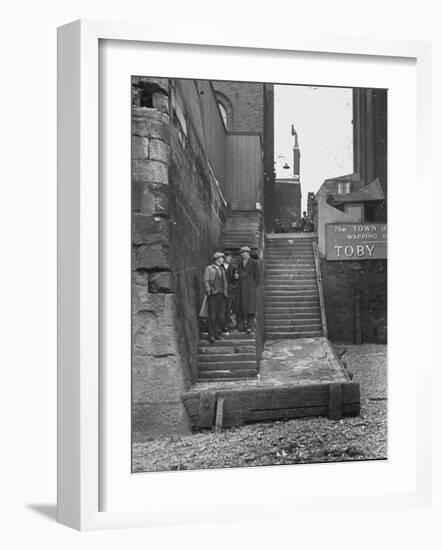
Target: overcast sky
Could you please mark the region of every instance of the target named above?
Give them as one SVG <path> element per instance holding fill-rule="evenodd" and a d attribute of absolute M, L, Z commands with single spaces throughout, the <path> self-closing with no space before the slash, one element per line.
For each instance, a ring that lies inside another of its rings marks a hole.
<path fill-rule="evenodd" d="M 291 124 L 294 124 L 298 137 L 301 155 L 300 166 L 300 175 L 302 198 L 302 210 L 306 210 L 307 193 L 311 191 L 316 192 L 325 179 L 353 172 L 352 118 L 352 91 L 348 88 L 338 88 L 303 86 L 275 85 L 275 167 L 277 177 L 287 177 L 293 174 L 293 147 L 294 139 L 291 133 Z M 291 170 L 283 170 L 285 160 L 277 157 L 284 154 Z"/>

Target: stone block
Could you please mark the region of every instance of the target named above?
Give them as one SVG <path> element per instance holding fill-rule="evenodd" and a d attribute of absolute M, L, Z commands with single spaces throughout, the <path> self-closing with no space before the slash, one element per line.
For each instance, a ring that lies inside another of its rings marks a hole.
<path fill-rule="evenodd" d="M 161 216 L 168 215 L 169 211 L 169 194 L 170 192 L 168 186 L 157 184 L 151 184 L 149 185 L 141 183 L 141 184 L 134 183 L 134 188 L 139 202 L 138 209 L 141 214 L 155 216 L 159 215 Z"/>
<path fill-rule="evenodd" d="M 154 244 L 152 245 L 141 245 L 136 252 L 136 268 L 139 269 L 154 270 L 158 271 L 160 270 L 165 271 L 171 269 L 170 251 L 169 248 L 161 244 Z"/>
<path fill-rule="evenodd" d="M 132 159 L 147 159 L 149 155 L 149 139 L 146 137 L 132 136 Z"/>
<path fill-rule="evenodd" d="M 132 437 L 134 441 L 142 441 L 154 437 L 163 436 L 167 434 L 169 436 L 190 433 L 191 429 L 189 419 L 183 403 L 180 400 L 175 402 L 149 403 L 135 403 L 132 407 Z"/>
<path fill-rule="evenodd" d="M 176 279 L 174 273 L 170 272 L 159 272 L 157 273 L 152 273 L 149 279 L 148 289 L 150 293 L 171 293 L 175 292 L 176 286 Z"/>
<path fill-rule="evenodd" d="M 169 113 L 169 100 L 168 96 L 162 93 L 154 93 L 152 97 L 153 107 L 163 113 Z"/>
<path fill-rule="evenodd" d="M 140 105 L 140 101 L 141 91 L 140 89 L 133 86 L 132 89 L 132 105 L 135 106 L 139 107 Z"/>
<path fill-rule="evenodd" d="M 138 313 L 133 315 L 132 329 L 133 333 L 133 354 L 137 356 L 157 356 L 176 355 L 177 351 L 175 328 L 175 295 L 171 294 L 148 294 L 147 299 L 143 306 L 143 310 Z"/>
<path fill-rule="evenodd" d="M 139 271 L 134 271 L 132 274 L 132 284 L 145 287 L 147 288 L 148 284 L 148 272 L 144 270 L 137 270 Z"/>
<path fill-rule="evenodd" d="M 165 78 L 148 77 L 140 76 L 136 76 L 132 77 L 132 87 L 146 87 L 146 86 L 159 88 L 160 89 L 167 94 L 169 93 L 169 79 Z"/>
<path fill-rule="evenodd" d="M 169 130 L 169 117 L 168 115 L 157 110 L 145 107 L 140 107 L 132 106 L 132 135 L 159 139 L 168 143 L 170 139 Z"/>
<path fill-rule="evenodd" d="M 145 311 L 149 304 L 149 297 L 148 284 L 136 284 L 133 276 L 132 291 L 132 311 L 134 314 L 141 311 Z M 136 271 L 132 274 L 137 274 L 138 272 Z"/>
<path fill-rule="evenodd" d="M 169 216 L 169 204 L 170 190 L 167 185 L 159 184 L 150 184 L 142 182 L 132 181 L 132 209 L 133 213 L 143 215 L 147 217 L 155 217 L 157 218 Z"/>
<path fill-rule="evenodd" d="M 177 356 L 156 357 L 152 356 L 138 356 L 134 355 L 132 363 L 132 398 L 134 403 L 145 402 L 153 402 L 176 401 L 180 399 L 183 389 L 183 385 L 180 362 Z"/>
<path fill-rule="evenodd" d="M 170 149 L 168 144 L 163 141 L 156 139 L 151 139 L 150 143 L 149 152 L 149 157 L 151 160 L 155 160 L 163 162 L 169 165 L 170 161 Z"/>
<path fill-rule="evenodd" d="M 163 184 L 168 184 L 169 179 L 168 176 L 168 166 L 163 162 L 155 160 L 143 160 L 134 158 L 132 161 L 132 177 L 133 181 L 138 182 L 145 183 L 149 182 Z"/>
<path fill-rule="evenodd" d="M 170 219 L 153 215 L 147 216 L 148 215 L 134 213 L 132 216 L 132 241 L 134 245 L 151 244 L 164 244 L 166 245 L 170 243 Z"/>

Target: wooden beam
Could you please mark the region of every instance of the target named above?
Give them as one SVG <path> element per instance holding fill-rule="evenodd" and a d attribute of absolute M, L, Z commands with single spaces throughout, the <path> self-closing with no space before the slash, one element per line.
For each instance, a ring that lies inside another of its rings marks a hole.
<path fill-rule="evenodd" d="M 216 414 L 215 429 L 215 433 L 220 433 L 222 432 L 223 424 L 223 412 L 224 398 L 220 398 L 217 400 L 216 407 Z"/>
<path fill-rule="evenodd" d="M 202 391 L 200 394 L 199 404 L 198 421 L 198 428 L 211 428 L 214 423 L 215 408 L 216 398 L 216 392 L 208 391 Z"/>
<path fill-rule="evenodd" d="M 342 383 L 330 383 L 329 386 L 328 418 L 331 420 L 338 420 L 342 418 Z"/>

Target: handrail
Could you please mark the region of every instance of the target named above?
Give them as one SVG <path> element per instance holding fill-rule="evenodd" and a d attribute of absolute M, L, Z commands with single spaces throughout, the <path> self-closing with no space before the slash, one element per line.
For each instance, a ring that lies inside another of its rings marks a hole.
<path fill-rule="evenodd" d="M 256 313 L 256 336 L 255 336 L 257 356 L 258 368 L 259 368 L 265 341 L 264 303 L 264 265 L 265 239 L 263 217 L 261 213 L 259 232 L 258 250 L 260 274 L 260 281 L 256 291 L 257 304 Z"/>
<path fill-rule="evenodd" d="M 323 334 L 326 337 L 328 337 L 327 324 L 326 322 L 325 307 L 322 284 L 322 277 L 320 268 L 320 264 L 318 246 L 314 240 L 313 244 L 314 256 L 316 272 L 317 281 L 319 296 L 321 315 Z"/>

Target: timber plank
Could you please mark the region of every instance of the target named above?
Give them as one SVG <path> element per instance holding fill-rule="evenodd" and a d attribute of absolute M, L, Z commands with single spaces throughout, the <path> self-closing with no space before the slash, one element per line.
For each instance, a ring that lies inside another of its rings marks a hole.
<path fill-rule="evenodd" d="M 209 428 L 213 426 L 214 420 L 215 410 L 216 396 L 216 392 L 210 391 L 205 391 L 200 393 L 199 403 L 198 424 L 199 428 Z"/>
<path fill-rule="evenodd" d="M 337 420 L 341 419 L 342 415 L 342 383 L 329 383 L 329 392 L 328 415 L 329 420 Z"/>
<path fill-rule="evenodd" d="M 323 406 L 321 407 L 301 407 L 263 411 L 251 411 L 244 414 L 244 423 L 264 421 L 275 420 L 284 420 L 289 419 L 319 416 L 327 416 L 327 406 Z"/>

